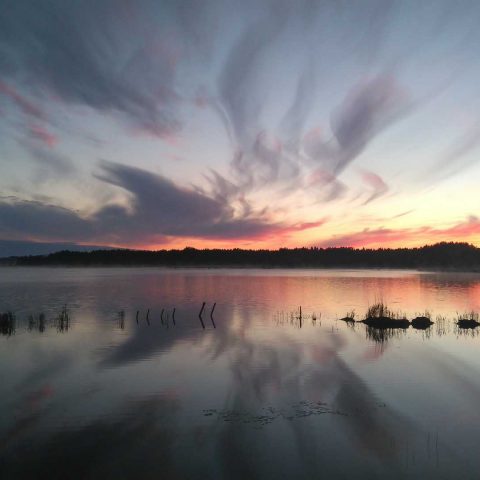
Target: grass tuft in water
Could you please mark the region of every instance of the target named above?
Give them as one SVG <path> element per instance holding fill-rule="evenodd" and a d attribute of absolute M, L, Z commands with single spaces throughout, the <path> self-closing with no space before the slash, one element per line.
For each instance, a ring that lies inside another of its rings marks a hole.
<path fill-rule="evenodd" d="M 363 323 L 370 327 L 377 328 L 409 328 L 410 322 L 405 317 L 405 315 L 399 312 L 394 312 L 387 307 L 382 301 L 368 307 Z"/>
<path fill-rule="evenodd" d="M 10 336 L 14 334 L 16 329 L 16 319 L 14 314 L 10 311 L 4 313 L 0 313 L 0 335 Z"/>
<path fill-rule="evenodd" d="M 55 322 L 56 326 L 58 332 L 64 332 L 68 331 L 70 324 L 70 317 L 66 305 L 64 305 L 60 313 Z"/>

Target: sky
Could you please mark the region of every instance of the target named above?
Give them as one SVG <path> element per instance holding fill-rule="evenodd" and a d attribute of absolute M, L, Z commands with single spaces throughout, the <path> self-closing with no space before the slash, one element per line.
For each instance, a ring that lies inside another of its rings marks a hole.
<path fill-rule="evenodd" d="M 444 241 L 465 241 L 480 246 L 479 188 L 480 122 L 480 5 L 479 1 L 299 0 L 0 0 L 0 254 L 40 253 L 68 246 L 104 246 L 154 249 L 169 248 L 271 248 L 308 246 L 409 247 Z"/>

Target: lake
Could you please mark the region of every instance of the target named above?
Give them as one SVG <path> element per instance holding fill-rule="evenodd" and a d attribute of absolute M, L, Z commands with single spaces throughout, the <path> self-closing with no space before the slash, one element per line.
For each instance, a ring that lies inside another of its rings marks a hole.
<path fill-rule="evenodd" d="M 480 340 L 475 329 L 459 329 L 454 320 L 465 311 L 480 311 L 480 275 L 386 270 L 304 270 L 112 268 L 16 268 L 0 268 L 0 312 L 12 311 L 15 317 L 0 337 L 0 478 L 5 479 L 205 479 L 410 479 L 477 479 L 480 468 L 479 445 L 480 405 Z M 380 301 L 409 319 L 428 310 L 434 323 L 428 330 L 402 329 L 375 331 L 360 323 L 348 323 L 338 320 L 353 310 L 360 321 L 368 306 Z"/>

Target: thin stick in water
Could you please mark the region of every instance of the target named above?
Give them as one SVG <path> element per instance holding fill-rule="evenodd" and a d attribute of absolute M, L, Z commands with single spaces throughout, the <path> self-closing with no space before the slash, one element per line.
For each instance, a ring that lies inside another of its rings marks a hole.
<path fill-rule="evenodd" d="M 202 318 L 202 314 L 205 307 L 205 302 L 203 302 L 202 306 L 198 315 L 201 323 L 202 324 L 202 328 L 205 329 L 205 326 Z"/>
<path fill-rule="evenodd" d="M 216 306 L 216 301 L 213 305 L 212 309 L 210 313 L 210 316 L 213 327 L 216 328 L 216 326 L 213 318 L 213 314 Z"/>

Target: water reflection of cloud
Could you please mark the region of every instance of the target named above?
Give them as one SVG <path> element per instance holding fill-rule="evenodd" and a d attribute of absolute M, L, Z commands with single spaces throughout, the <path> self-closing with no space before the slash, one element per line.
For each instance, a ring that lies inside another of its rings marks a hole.
<path fill-rule="evenodd" d="M 150 397 L 141 401 L 129 402 L 117 417 L 108 420 L 104 419 L 95 420 L 86 426 L 53 432 L 47 441 L 31 443 L 26 451 L 29 456 L 21 461 L 8 449 L 3 449 L 0 455 L 3 478 L 69 479 L 108 478 L 177 478 L 173 452 L 175 436 L 177 431 L 177 414 L 179 406 L 177 400 L 161 397 Z"/>
<path fill-rule="evenodd" d="M 94 457 L 90 471 L 78 467 L 82 475 L 108 471 L 112 457 L 122 456 L 120 464 L 130 473 L 130 462 L 143 463 L 137 477 L 150 468 L 158 475 L 186 478 L 193 467 L 206 478 L 317 478 L 319 470 L 327 478 L 344 477 L 371 478 L 373 473 L 403 472 L 399 466 L 405 458 L 405 446 L 426 439 L 427 427 L 420 413 L 429 410 L 428 401 L 416 396 L 420 391 L 430 399 L 448 389 L 448 399 L 433 402 L 442 409 L 455 397 L 459 423 L 477 419 L 476 402 L 480 395 L 474 369 L 445 355 L 444 347 L 473 344 L 476 339 L 434 336 L 430 342 L 421 342 L 421 334 L 410 328 L 404 342 L 393 338 L 380 344 L 365 339 L 366 327 L 362 324 L 350 328 L 342 322 L 336 322 L 331 312 L 342 314 L 345 307 L 335 290 L 360 312 L 364 303 L 379 290 L 387 292 L 386 301 L 394 295 L 418 312 L 419 301 L 429 303 L 436 294 L 436 274 L 403 276 L 396 284 L 391 278 L 350 277 L 343 285 L 341 278 L 328 279 L 326 287 L 318 277 L 287 278 L 271 280 L 266 275 L 246 277 L 237 272 L 229 285 L 218 271 L 205 281 L 183 272 L 177 282 L 170 272 L 164 291 L 161 280 L 152 285 L 153 272 L 144 281 L 135 281 L 129 296 L 116 303 L 118 288 L 108 288 L 104 306 L 89 286 L 77 294 L 89 297 L 89 307 L 98 302 L 99 312 L 83 324 L 80 312 L 67 335 L 57 335 L 52 328 L 42 337 L 25 332 L 4 342 L 48 342 L 52 346 L 63 345 L 65 355 L 32 353 L 26 381 L 19 379 L 17 398 L 34 399 L 33 408 L 21 415 L 14 441 L 31 440 L 33 465 L 43 476 L 47 470 L 40 455 L 40 442 L 55 453 L 46 455 L 44 461 L 62 462 L 63 453 L 75 468 L 81 455 Z M 288 419 L 280 416 L 257 431 L 255 422 L 246 423 L 202 414 L 204 408 L 243 412 L 255 419 L 267 407 L 286 412 L 302 402 L 323 402 L 328 408 L 324 414 Z M 300 328 L 272 323 L 272 311 L 295 308 L 301 304 L 305 313 L 322 309 L 322 324 L 307 322 Z M 464 289 L 476 285 L 472 278 L 457 277 L 441 285 L 448 305 L 464 302 L 462 311 L 470 304 Z M 406 383 L 397 391 L 388 381 L 409 376 L 395 364 L 399 345 L 404 368 L 415 367 L 415 378 L 427 382 L 418 389 Z M 209 323 L 203 331 L 197 317 L 201 300 L 217 299 L 216 330 Z M 85 378 L 97 382 L 94 398 L 86 402 L 82 388 L 64 389 L 56 377 L 69 383 L 83 382 Z M 63 405 L 69 405 L 61 420 L 68 422 L 63 437 L 45 428 Z M 168 328 L 159 321 L 163 305 L 177 305 L 177 324 Z M 156 443 L 157 455 L 173 456 L 165 460 L 165 471 L 154 463 L 150 442 Z M 30 467 L 11 464 L 6 452 L 8 472 L 31 473 Z M 57 395 L 37 401 L 45 385 L 52 385 Z M 117 312 L 126 307 L 125 330 L 118 331 Z M 109 409 L 100 421 L 97 416 L 99 405 L 108 400 Z M 88 436 L 96 436 L 103 445 L 95 452 Z M 76 414 L 84 415 L 85 427 L 74 426 Z M 138 399 L 119 409 L 115 406 L 126 397 Z M 157 395 L 166 385 L 177 389 L 181 382 L 181 390 Z M 130 434 L 145 450 L 144 460 L 138 446 L 126 438 Z M 135 309 L 142 308 L 141 322 L 135 324 Z M 279 295 L 281 285 L 290 289 L 284 299 Z M 77 363 L 93 370 L 87 374 L 77 367 Z M 150 327 L 143 316 L 150 307 Z M 435 318 L 434 333 L 443 325 Z M 369 363 L 363 356 L 368 342 Z M 58 441 L 75 444 L 60 448 Z M 147 396 L 151 401 L 149 409 L 143 405 Z M 111 317 L 102 316 L 109 305 Z M 421 345 L 423 355 L 411 348 Z M 140 286 L 146 282 L 149 286 L 145 293 Z M 347 416 L 331 415 L 338 410 Z M 37 440 L 37 431 L 46 437 Z M 149 414 L 151 425 L 145 426 Z"/>
<path fill-rule="evenodd" d="M 141 326 L 132 333 L 130 337 L 122 343 L 118 345 L 114 345 L 108 348 L 106 353 L 101 359 L 99 363 L 99 367 L 111 367 L 124 365 L 138 361 L 146 360 L 159 353 L 167 353 L 173 348 L 176 343 L 187 339 L 193 335 L 192 331 L 173 328 L 169 330 L 160 326 L 156 325 L 151 327 L 145 326 Z"/>
<path fill-rule="evenodd" d="M 212 342 L 223 344 L 214 350 L 228 353 L 231 386 L 224 407 L 236 412 L 253 411 L 272 401 L 275 405 L 290 405 L 299 399 L 310 401 L 324 401 L 348 416 L 337 422 L 325 424 L 323 431 L 317 429 L 319 422 L 295 420 L 287 423 L 288 437 L 295 452 L 302 457 L 304 451 L 315 451 L 316 460 L 309 459 L 302 464 L 307 478 L 313 478 L 319 467 L 319 459 L 323 457 L 322 444 L 331 433 L 331 428 L 340 429 L 347 443 L 353 443 L 355 448 L 360 447 L 372 457 L 383 462 L 396 462 L 395 442 L 401 443 L 409 433 L 409 427 L 392 411 L 384 406 L 380 407 L 375 395 L 342 358 L 341 352 L 347 344 L 346 337 L 340 333 L 319 336 L 314 346 L 308 347 L 299 340 L 284 334 L 275 335 L 275 341 L 267 344 L 258 339 L 255 331 L 248 331 L 252 319 L 245 314 L 242 331 L 233 333 L 228 329 L 224 329 L 221 335 L 216 335 Z M 231 422 L 224 422 L 216 436 L 217 454 L 225 475 L 229 478 L 244 478 L 255 473 L 250 469 L 253 450 L 259 450 L 258 439 L 252 442 L 251 430 Z M 273 441 L 267 434 L 261 434 L 267 436 L 266 441 Z M 257 464 L 256 475 L 261 471 Z"/>
<path fill-rule="evenodd" d="M 282 331 L 268 333 L 275 336 L 266 342 L 258 328 L 258 318 L 252 313 L 224 308 L 220 329 L 209 331 L 178 329 L 172 334 L 164 329 L 144 326 L 136 330 L 128 340 L 112 350 L 102 362 L 103 365 L 117 365 L 147 358 L 159 352 L 167 354 L 173 350 L 177 342 L 187 339 L 201 348 L 210 360 L 224 365 L 230 372 L 226 379 L 230 384 L 222 406 L 236 412 L 255 411 L 272 402 L 276 405 L 289 405 L 301 399 L 326 402 L 348 415 L 341 424 L 335 421 L 336 428 L 340 428 L 347 442 L 359 446 L 373 458 L 380 458 L 384 461 L 395 461 L 396 452 L 393 445 L 407 434 L 407 430 L 395 414 L 384 407 L 380 408 L 373 393 L 343 359 L 340 352 L 347 346 L 347 337 L 339 332 L 319 336 L 315 344 L 309 347 Z M 252 431 L 232 422 L 217 425 L 212 439 L 224 473 L 230 478 L 247 478 L 243 475 L 254 475 L 250 458 L 252 447 L 247 447 L 251 442 Z M 324 435 L 315 430 L 315 422 L 288 421 L 289 436 L 294 442 L 299 453 L 312 443 L 319 448 Z M 318 466 L 315 462 L 310 473 L 314 472 Z"/>

